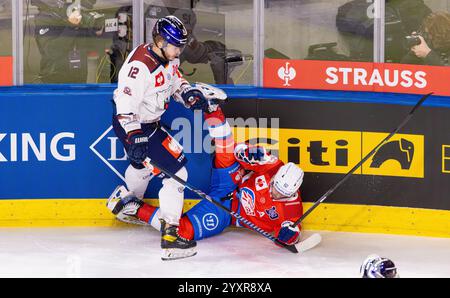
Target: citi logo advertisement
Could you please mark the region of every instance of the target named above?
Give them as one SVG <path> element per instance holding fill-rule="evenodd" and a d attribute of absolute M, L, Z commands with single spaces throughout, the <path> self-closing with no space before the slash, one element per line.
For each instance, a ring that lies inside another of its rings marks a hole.
<path fill-rule="evenodd" d="M 380 148 L 372 158 L 372 161 L 370 167 L 373 168 L 379 168 L 387 161 L 391 160 L 395 160 L 399 162 L 401 169 L 405 170 L 409 170 L 411 167 L 414 155 L 414 143 L 402 138 L 401 140 L 397 141 L 392 141 L 385 144 Z"/>
<path fill-rule="evenodd" d="M 346 174 L 382 141 L 389 133 L 360 132 L 350 131 L 316 130 L 286 129 L 260 129 L 257 136 L 251 136 L 253 140 L 264 140 L 260 144 L 270 148 L 273 153 L 278 155 L 280 159 L 286 162 L 292 162 L 299 165 L 305 172 Z M 397 134 L 385 144 L 369 159 L 358 170 L 355 174 L 385 176 L 424 178 L 424 135 Z M 242 128 L 235 128 L 235 136 L 248 136 L 248 129 Z M 243 138 L 237 142 L 248 141 Z"/>

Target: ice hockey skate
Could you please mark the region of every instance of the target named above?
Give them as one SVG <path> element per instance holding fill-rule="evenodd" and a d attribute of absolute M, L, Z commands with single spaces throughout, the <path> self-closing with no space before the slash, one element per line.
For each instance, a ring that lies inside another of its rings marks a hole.
<path fill-rule="evenodd" d="M 107 202 L 107 207 L 116 217 L 120 221 L 131 224 L 144 225 L 148 224 L 138 219 L 137 214 L 139 208 L 143 205 L 143 201 L 139 199 L 131 192 L 127 190 L 125 186 L 121 185 L 116 187 L 116 188 L 109 198 Z"/>
<path fill-rule="evenodd" d="M 178 227 L 176 226 L 167 224 L 164 220 L 161 219 L 161 247 L 163 251 L 162 254 L 162 260 L 175 260 L 194 256 L 197 254 L 196 249 L 196 241 L 186 239 L 182 237 L 178 234 Z"/>

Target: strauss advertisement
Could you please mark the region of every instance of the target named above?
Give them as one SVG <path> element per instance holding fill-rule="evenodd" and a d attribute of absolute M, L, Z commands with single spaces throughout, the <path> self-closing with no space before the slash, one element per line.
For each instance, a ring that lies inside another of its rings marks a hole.
<path fill-rule="evenodd" d="M 450 86 L 441 78 L 450 77 L 450 69 L 445 67 L 429 66 L 421 66 L 397 64 L 371 63 L 328 61 L 298 60 L 265 59 L 264 66 L 264 87 L 277 88 L 308 89 L 363 91 L 406 93 L 411 93 L 424 94 L 429 92 L 433 92 L 437 95 L 450 95 Z"/>
<path fill-rule="evenodd" d="M 11 56 L 0 56 L 0 86 L 11 86 L 13 83 L 13 57 Z"/>

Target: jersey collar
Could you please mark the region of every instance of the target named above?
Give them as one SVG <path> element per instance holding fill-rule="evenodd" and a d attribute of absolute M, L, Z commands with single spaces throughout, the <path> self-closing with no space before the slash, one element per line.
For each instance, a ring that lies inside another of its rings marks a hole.
<path fill-rule="evenodd" d="M 164 59 L 159 56 L 152 50 L 151 45 L 149 45 L 148 48 L 149 53 L 161 64 L 165 67 L 166 66 L 168 65 L 169 61 L 168 61 Z"/>

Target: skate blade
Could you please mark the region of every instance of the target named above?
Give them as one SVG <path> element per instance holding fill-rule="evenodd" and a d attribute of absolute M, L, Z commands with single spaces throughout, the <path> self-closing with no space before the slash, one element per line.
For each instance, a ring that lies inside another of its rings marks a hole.
<path fill-rule="evenodd" d="M 119 213 L 116 217 L 116 219 L 122 222 L 129 224 L 145 226 L 148 226 L 149 224 L 134 217 L 125 215 Z"/>
<path fill-rule="evenodd" d="M 189 249 L 163 249 L 163 251 L 161 259 L 164 261 L 176 260 L 191 257 L 196 255 L 197 253 L 194 247 Z"/>

